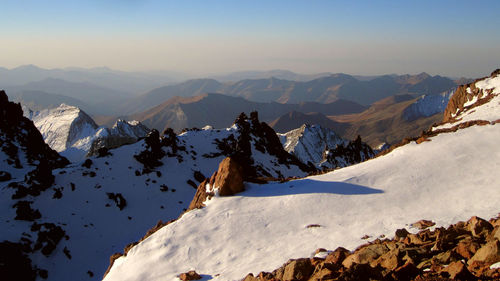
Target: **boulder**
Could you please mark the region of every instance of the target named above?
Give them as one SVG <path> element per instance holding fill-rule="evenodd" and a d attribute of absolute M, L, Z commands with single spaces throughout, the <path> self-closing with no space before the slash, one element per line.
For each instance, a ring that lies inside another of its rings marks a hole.
<path fill-rule="evenodd" d="M 243 178 L 243 172 L 241 167 L 235 160 L 230 157 L 226 157 L 220 164 L 217 172 L 215 178 L 212 188 L 219 189 L 219 196 L 230 196 L 240 192 L 244 191 Z"/>
<path fill-rule="evenodd" d="M 309 258 L 303 258 L 301 259 L 291 260 L 285 265 L 282 280 L 285 281 L 297 281 L 308 280 L 314 270 Z"/>
<path fill-rule="evenodd" d="M 493 230 L 493 226 L 487 221 L 483 219 L 476 216 L 474 216 L 467 222 L 466 226 L 467 230 L 471 232 L 473 236 L 478 237 L 484 237 L 488 234 Z"/>
<path fill-rule="evenodd" d="M 468 237 L 461 240 L 454 249 L 455 252 L 464 258 L 468 260 L 469 259 L 475 254 L 480 247 L 480 244 L 474 241 L 472 238 Z"/>
<path fill-rule="evenodd" d="M 243 172 L 241 167 L 232 157 L 226 157 L 219 165 L 218 169 L 211 177 L 204 180 L 198 185 L 197 190 L 189 206 L 188 210 L 190 210 L 203 207 L 207 198 L 211 198 L 214 194 L 216 189 L 218 190 L 220 196 L 231 196 L 244 190 L 243 177 Z"/>
<path fill-rule="evenodd" d="M 325 259 L 325 263 L 339 265 L 345 260 L 345 258 L 351 254 L 350 251 L 342 247 L 338 247 L 337 249 L 330 253 L 328 255 Z"/>
<path fill-rule="evenodd" d="M 468 262 L 469 265 L 476 261 L 481 262 L 492 264 L 496 262 L 500 261 L 500 243 L 498 240 L 494 239 L 481 247 Z"/>
<path fill-rule="evenodd" d="M 202 278 L 196 271 L 192 270 L 185 273 L 181 273 L 178 277 L 183 281 L 196 280 L 200 280 Z"/>
<path fill-rule="evenodd" d="M 435 225 L 436 224 L 432 221 L 428 220 L 420 220 L 412 224 L 411 225 L 411 226 L 417 228 L 421 230 L 428 228 Z"/>
<path fill-rule="evenodd" d="M 397 268 L 403 264 L 400 250 L 396 248 L 382 255 L 377 259 L 371 262 L 370 264 L 373 268 L 379 266 L 387 270 L 387 271 L 391 271 Z"/>
<path fill-rule="evenodd" d="M 441 275 L 447 277 L 448 277 L 453 280 L 475 280 L 477 279 L 467 268 L 465 264 L 461 261 L 457 261 L 451 263 L 445 268 L 441 271 Z"/>
<path fill-rule="evenodd" d="M 368 264 L 375 260 L 384 254 L 389 251 L 386 245 L 379 243 L 371 244 L 363 247 L 357 250 L 343 261 L 342 264 L 344 267 L 349 268 L 355 264 Z"/>

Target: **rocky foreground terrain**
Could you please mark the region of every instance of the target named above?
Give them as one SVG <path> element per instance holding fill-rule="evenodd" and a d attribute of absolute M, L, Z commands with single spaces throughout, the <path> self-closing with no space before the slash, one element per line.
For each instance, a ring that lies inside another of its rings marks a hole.
<path fill-rule="evenodd" d="M 353 252 L 341 247 L 331 251 L 321 248 L 316 250 L 313 257 L 290 260 L 272 272 L 262 272 L 257 275 L 249 274 L 242 280 L 247 281 L 305 281 L 336 280 L 340 281 L 355 280 L 413 280 L 417 281 L 430 280 L 500 280 L 500 226 L 500 217 L 493 218 L 488 221 L 478 217 L 473 217 L 466 222 L 461 221 L 446 228 L 442 227 L 430 228 L 435 224 L 431 221 L 422 220 L 412 224 L 422 230 L 414 234 L 403 228 L 396 231 L 392 240 L 382 237 L 359 247 Z"/>

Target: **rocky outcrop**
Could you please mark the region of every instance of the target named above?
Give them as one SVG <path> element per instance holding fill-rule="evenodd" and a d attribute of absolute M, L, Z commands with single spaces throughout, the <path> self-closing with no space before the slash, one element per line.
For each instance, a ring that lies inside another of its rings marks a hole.
<path fill-rule="evenodd" d="M 349 141 L 340 137 L 337 133 L 330 129 L 322 127 L 318 125 L 305 125 L 289 132 L 280 135 L 284 149 L 295 156 L 304 163 L 323 169 L 332 169 L 339 168 L 355 164 L 373 157 L 375 152 L 365 143 L 358 141 Z"/>
<path fill-rule="evenodd" d="M 18 167 L 21 165 L 18 154 L 19 149 L 23 150 L 26 154 L 28 162 L 31 164 L 44 159 L 50 168 L 59 168 L 68 164 L 67 160 L 49 147 L 44 141 L 43 137 L 34 125 L 32 121 L 23 116 L 23 112 L 20 105 L 8 101 L 8 97 L 4 91 L 0 91 L 0 118 L 3 122 L 0 122 L 0 147 L 9 157 L 8 162 Z"/>
<path fill-rule="evenodd" d="M 360 136 L 358 135 L 356 139 L 345 144 L 339 144 L 335 147 L 331 149 L 327 147 L 324 152 L 323 157 L 325 163 L 330 163 L 331 167 L 344 167 L 358 163 L 373 158 L 375 154 L 369 145 L 363 142 L 362 141 Z"/>
<path fill-rule="evenodd" d="M 489 222 L 477 217 L 472 217 L 469 221 L 457 223 L 446 228 L 441 227 L 434 230 L 425 229 L 416 234 L 412 234 L 403 229 L 397 231 L 393 239 L 377 240 L 361 246 L 351 253 L 342 247 L 328 253 L 325 258 L 314 257 L 291 260 L 272 272 L 262 272 L 255 276 L 251 273 L 245 277 L 243 281 L 335 280 L 395 280 L 498 280 L 500 276 L 500 269 L 490 268 L 491 265 L 500 261 L 500 242 L 495 235 L 500 226 L 492 226 L 498 219 L 493 219 Z"/>
<path fill-rule="evenodd" d="M 141 138 L 145 137 L 150 130 L 145 126 L 141 123 L 137 121 L 125 121 L 120 119 L 109 129 L 105 129 L 107 133 L 101 134 L 93 140 L 89 150 L 87 154 L 87 157 L 99 155 L 99 150 L 103 148 L 107 149 L 111 149 L 119 147 L 123 145 L 135 143 Z"/>
<path fill-rule="evenodd" d="M 244 175 L 243 170 L 240 164 L 234 159 L 230 157 L 226 157 L 219 165 L 218 169 L 210 178 L 206 179 L 198 186 L 197 191 L 189 207 L 189 210 L 205 206 L 203 202 L 217 194 L 221 196 L 230 196 L 243 191 L 244 189 L 244 183 L 243 185 Z"/>
<path fill-rule="evenodd" d="M 241 113 L 235 121 L 234 125 L 237 129 L 237 133 L 216 141 L 217 147 L 220 152 L 207 155 L 209 157 L 227 156 L 232 158 L 241 165 L 245 174 L 244 175 L 246 181 L 253 181 L 262 182 L 262 178 L 272 178 L 273 176 L 268 169 L 256 163 L 253 158 L 254 150 L 272 157 L 277 160 L 277 165 L 283 165 L 287 167 L 296 166 L 302 171 L 307 173 L 316 172 L 316 167 L 304 164 L 296 157 L 285 150 L 274 130 L 264 122 L 259 122 L 258 113 L 253 111 L 248 118 L 245 113 Z M 278 178 L 284 178 L 278 171 Z"/>
<path fill-rule="evenodd" d="M 444 112 L 443 123 L 451 122 L 455 121 L 455 117 L 465 110 L 478 106 L 487 102 L 493 97 L 491 94 L 491 90 L 484 90 L 476 87 L 476 82 L 483 80 L 488 77 L 484 77 L 476 80 L 471 83 L 459 86 L 453 95 L 450 99 L 446 108 Z M 494 77 L 500 75 L 498 69 L 491 73 L 490 77 Z"/>
<path fill-rule="evenodd" d="M 3 181 L 12 181 L 6 186 L 13 191 L 11 197 L 12 206 L 15 210 L 15 220 L 20 220 L 30 228 L 31 234 L 24 235 L 17 241 L 0 241 L 0 276 L 6 280 L 35 280 L 37 276 L 46 279 L 48 275 L 47 271 L 32 264 L 29 254 L 40 253 L 47 257 L 51 254 L 59 242 L 65 235 L 64 229 L 52 223 L 39 223 L 43 216 L 39 210 L 32 207 L 33 199 L 52 186 L 54 182 L 53 169 L 65 167 L 69 162 L 66 158 L 62 157 L 45 143 L 43 137 L 31 120 L 23 116 L 23 112 L 20 105 L 8 101 L 5 91 L 0 91 L 0 145 L 1 153 L 7 157 L 1 164 L 3 169 L 13 169 L 17 175 L 13 176 L 6 171 L 0 172 Z"/>
<path fill-rule="evenodd" d="M 180 280 L 184 281 L 199 280 L 203 278 L 196 272 L 197 271 L 192 270 L 185 273 L 183 273 L 178 276 Z"/>

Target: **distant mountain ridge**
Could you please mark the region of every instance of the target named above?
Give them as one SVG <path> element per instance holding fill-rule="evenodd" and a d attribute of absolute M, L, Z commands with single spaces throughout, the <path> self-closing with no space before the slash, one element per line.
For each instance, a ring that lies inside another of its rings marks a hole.
<path fill-rule="evenodd" d="M 158 88 L 133 99 L 124 105 L 123 109 L 135 113 L 143 111 L 177 96 L 182 97 L 188 97 L 206 93 L 217 93 L 241 97 L 251 101 L 264 102 L 292 103 L 307 102 L 330 103 L 340 99 L 350 100 L 366 106 L 380 99 L 398 94 L 413 94 L 417 95 L 428 94 L 437 94 L 457 86 L 453 80 L 439 76 L 431 76 L 426 73 L 411 75 L 378 76 L 369 80 L 359 80 L 350 75 L 339 73 L 314 79 L 309 81 L 295 81 L 280 79 L 273 77 L 262 79 L 246 79 L 234 82 L 228 82 L 222 83 L 213 79 L 199 79 L 189 80 L 182 83 Z"/>
<path fill-rule="evenodd" d="M 178 131 L 184 128 L 201 127 L 206 125 L 210 125 L 216 128 L 222 128 L 230 125 L 227 116 L 233 116 L 243 112 L 258 111 L 261 120 L 269 122 L 290 111 L 311 112 L 318 112 L 326 115 L 341 114 L 360 112 L 365 109 L 363 106 L 349 101 L 339 100 L 333 103 L 327 104 L 321 104 L 312 102 L 308 102 L 297 104 L 282 104 L 274 102 L 265 103 L 259 102 L 252 102 L 240 97 L 236 97 L 220 94 L 211 93 L 187 98 L 175 97 L 151 109 L 144 112 L 131 115 L 127 118 L 141 121 L 148 127 L 163 130 L 169 127 Z"/>

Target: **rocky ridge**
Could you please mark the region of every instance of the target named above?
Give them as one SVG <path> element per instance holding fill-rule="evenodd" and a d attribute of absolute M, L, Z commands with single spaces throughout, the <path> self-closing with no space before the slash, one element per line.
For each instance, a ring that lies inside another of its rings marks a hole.
<path fill-rule="evenodd" d="M 374 157 L 374 153 L 370 146 L 362 142 L 359 136 L 356 140 L 350 141 L 342 138 L 332 130 L 316 125 L 308 125 L 304 124 L 299 128 L 283 134 L 279 134 L 280 138 L 285 150 L 294 155 L 303 162 L 321 169 L 332 169 L 344 167 L 358 163 Z"/>
<path fill-rule="evenodd" d="M 47 278 L 47 271 L 32 263 L 30 255 L 38 253 L 47 256 L 51 254 L 65 234 L 63 228 L 44 218 L 42 212 L 32 206 L 34 198 L 51 187 L 54 182 L 53 170 L 68 165 L 68 160 L 62 157 L 45 143 L 40 133 L 35 127 L 33 122 L 23 116 L 23 112 L 20 105 L 8 101 L 5 91 L 0 91 L 0 117 L 2 121 L 0 125 L 0 163 L 2 163 L 0 173 L 0 183 L 6 182 L 12 205 L 6 207 L 16 210 L 14 220 L 29 227 L 29 231 L 23 233 L 22 237 L 17 237 L 13 239 L 6 239 L 0 242 L 0 275 L 8 280 L 34 280 L 38 276 Z M 10 233 L 7 229 L 4 229 L 8 237 Z"/>
<path fill-rule="evenodd" d="M 392 239 L 380 238 L 359 247 L 352 252 L 340 247 L 331 252 L 325 249 L 317 249 L 311 258 L 305 258 L 290 260 L 282 266 L 272 272 L 262 272 L 257 275 L 249 274 L 242 280 L 247 281 L 297 281 L 336 280 L 340 281 L 355 280 L 386 280 L 390 281 L 405 280 L 498 280 L 500 276 L 500 268 L 491 265 L 500 262 L 500 218 L 496 217 L 488 221 L 478 217 L 473 217 L 466 222 L 459 222 L 446 228 L 442 227 L 429 229 L 429 225 L 424 225 L 422 230 L 417 233 L 411 233 L 404 229 L 398 229 Z"/>

